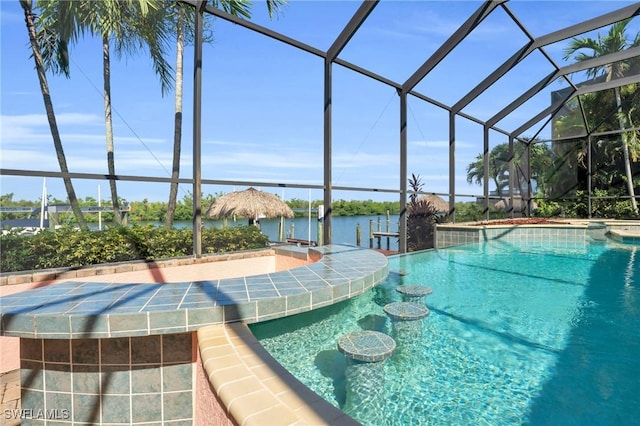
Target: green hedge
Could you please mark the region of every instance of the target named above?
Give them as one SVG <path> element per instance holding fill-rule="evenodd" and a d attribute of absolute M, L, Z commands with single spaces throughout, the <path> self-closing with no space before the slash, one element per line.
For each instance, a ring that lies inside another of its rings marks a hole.
<path fill-rule="evenodd" d="M 82 231 L 68 226 L 57 230 L 45 230 L 35 235 L 26 236 L 13 232 L 0 236 L 0 266 L 2 272 L 10 272 L 64 267 L 71 268 L 89 265 L 136 260 L 153 260 L 192 255 L 193 251 L 193 234 L 191 229 L 175 229 L 157 228 L 151 225 L 136 225 L 127 227 L 116 227 L 101 231 Z M 202 253 L 217 253 L 262 248 L 268 246 L 268 237 L 260 232 L 255 226 L 241 226 L 243 227 L 207 228 L 202 230 Z"/>

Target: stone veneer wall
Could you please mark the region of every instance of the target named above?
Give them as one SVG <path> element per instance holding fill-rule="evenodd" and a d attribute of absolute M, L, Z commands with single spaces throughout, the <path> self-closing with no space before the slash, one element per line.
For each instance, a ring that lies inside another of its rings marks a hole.
<path fill-rule="evenodd" d="M 139 424 L 151 422 L 161 422 L 165 424 L 194 424 L 194 373 L 197 346 L 194 333 L 103 339 L 21 339 L 21 360 L 22 408 L 30 418 L 23 418 L 24 424 L 122 424 Z"/>

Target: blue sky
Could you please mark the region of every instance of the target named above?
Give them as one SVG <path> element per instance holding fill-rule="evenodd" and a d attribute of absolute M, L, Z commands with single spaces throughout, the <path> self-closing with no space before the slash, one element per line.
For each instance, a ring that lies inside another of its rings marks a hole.
<path fill-rule="evenodd" d="M 203 83 L 202 176 L 207 179 L 323 185 L 323 60 L 220 19 L 212 20 L 213 42 L 204 46 Z M 399 101 L 394 89 L 334 64 L 333 103 L 333 185 L 395 189 L 399 187 Z M 481 5 L 476 1 L 402 1 L 382 0 L 339 57 L 402 83 Z M 18 1 L 0 1 L 1 51 L 0 115 L 1 163 L 2 168 L 59 170 L 29 49 L 23 14 Z M 112 96 L 117 174 L 169 177 L 173 137 L 173 92 L 162 97 L 158 80 L 145 51 L 136 56 L 112 61 Z M 103 117 L 101 48 L 99 40 L 88 37 L 71 47 L 71 78 L 48 75 L 51 93 L 70 171 L 107 174 Z M 415 88 L 419 92 L 451 106 L 494 69 L 527 42 L 525 37 L 503 11 L 496 12 Z M 425 191 L 448 193 L 448 119 L 445 111 L 410 96 L 408 117 L 409 173 L 422 175 Z M 292 0 L 277 18 L 269 21 L 263 1 L 254 1 L 252 20 L 325 51 L 358 8 L 358 1 L 310 1 Z M 539 36 L 633 3 L 613 1 L 511 1 L 507 4 L 533 36 Z M 535 53 L 462 111 L 483 120 L 489 118 L 553 69 L 540 53 Z M 482 127 L 463 119 L 457 119 L 456 193 L 467 195 L 482 195 L 482 187 L 466 183 L 466 167 L 482 150 Z M 188 46 L 185 53 L 185 80 L 182 177 L 191 177 L 193 49 Z M 556 82 L 497 125 L 504 130 L 512 130 L 549 105 L 550 92 L 566 86 Z M 168 184 L 118 182 L 120 196 L 128 200 L 167 201 Z M 39 199 L 42 179 L 1 176 L 0 193 L 14 193 L 14 199 Z M 79 197 L 96 197 L 100 186 L 103 200 L 109 198 L 107 181 L 73 181 Z M 334 191 L 334 199 L 398 200 L 397 194 Z M 262 187 L 285 198 L 322 199 L 322 191 L 274 188 Z M 48 193 L 63 200 L 66 196 L 61 180 L 47 179 Z M 560 66 L 568 64 L 561 58 L 565 41 L 544 49 Z M 244 187 L 204 185 L 203 194 L 225 192 Z M 505 136 L 491 132 L 491 146 L 507 141 Z M 639 31 L 640 20 L 637 16 L 628 29 Z M 179 198 L 192 189 L 189 185 L 182 185 Z M 167 56 L 174 63 L 173 45 Z"/>

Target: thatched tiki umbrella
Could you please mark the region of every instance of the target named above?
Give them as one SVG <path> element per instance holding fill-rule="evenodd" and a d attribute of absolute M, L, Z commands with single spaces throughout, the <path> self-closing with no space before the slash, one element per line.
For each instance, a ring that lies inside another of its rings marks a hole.
<path fill-rule="evenodd" d="M 433 208 L 437 213 L 443 213 L 448 214 L 449 210 L 449 203 L 440 197 L 434 194 L 428 194 L 419 198 L 418 202 L 428 202 Z"/>
<path fill-rule="evenodd" d="M 217 198 L 207 211 L 207 216 L 216 219 L 235 215 L 249 219 L 249 224 L 254 224 L 256 219 L 263 218 L 272 218 L 281 217 L 294 218 L 294 213 L 288 205 L 275 195 L 257 190 L 251 187 L 246 190 L 240 191 L 235 191 L 221 196 Z"/>

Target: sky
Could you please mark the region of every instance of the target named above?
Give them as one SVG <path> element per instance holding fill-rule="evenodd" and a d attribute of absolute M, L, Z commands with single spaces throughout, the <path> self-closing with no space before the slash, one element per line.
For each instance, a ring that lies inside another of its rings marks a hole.
<path fill-rule="evenodd" d="M 286 199 L 323 199 L 323 190 L 272 187 L 268 184 L 323 185 L 323 62 L 320 58 L 220 19 L 207 19 L 213 39 L 203 47 L 202 179 L 264 183 L 256 186 Z M 333 186 L 398 190 L 400 184 L 399 155 L 399 99 L 395 89 L 334 64 L 332 136 Z M 381 1 L 338 57 L 402 84 L 482 3 L 477 1 Z M 8 169 L 59 171 L 19 2 L 2 0 L 0 6 L 0 166 Z M 112 56 L 112 95 L 116 174 L 169 178 L 172 161 L 174 100 L 173 91 L 163 96 L 147 52 L 143 51 L 131 57 Z M 48 74 L 51 95 L 70 172 L 107 174 L 102 89 L 101 40 L 88 35 L 70 47 L 71 78 Z M 498 10 L 483 23 L 415 87 L 417 91 L 449 106 L 455 103 L 499 65 L 525 44 L 527 39 L 504 11 Z M 410 96 L 408 104 L 408 172 L 421 176 L 424 191 L 435 192 L 448 199 L 449 155 L 448 115 L 445 110 Z M 264 2 L 254 1 L 252 21 L 325 51 L 361 4 L 357 1 L 313 1 L 291 0 L 273 20 L 268 18 Z M 539 1 L 511 0 L 506 4 L 533 37 L 540 36 L 634 3 L 614 1 Z M 462 111 L 485 121 L 554 69 L 541 52 L 535 52 Z M 482 187 L 466 182 L 466 167 L 482 152 L 482 127 L 464 118 L 456 119 L 455 189 L 461 201 L 483 193 Z M 193 114 L 193 47 L 187 46 L 185 56 L 181 177 L 192 178 Z M 568 86 L 557 81 L 497 124 L 500 129 L 512 131 L 549 105 L 551 91 Z M 169 184 L 119 181 L 119 196 L 129 201 L 168 201 Z M 38 200 L 42 194 L 43 178 L 0 176 L 0 194 L 14 194 L 14 199 Z M 107 181 L 73 180 L 78 197 L 109 198 Z M 334 190 L 333 199 L 365 199 L 397 201 L 396 193 Z M 48 195 L 61 199 L 67 198 L 61 179 L 48 178 L 46 183 Z M 569 64 L 563 58 L 564 41 L 544 49 L 559 67 Z M 202 194 L 216 194 L 247 188 L 241 185 L 203 185 Z M 506 142 L 506 136 L 491 131 L 490 146 Z M 628 28 L 634 33 L 640 30 L 640 17 L 634 18 Z M 192 191 L 191 185 L 180 185 L 179 199 Z M 175 48 L 169 44 L 166 58 L 174 64 Z M 548 129 L 544 128 L 539 137 L 550 137 Z M 571 78 L 579 82 L 584 76 L 576 75 Z M 597 31 L 583 35 L 596 38 Z"/>

